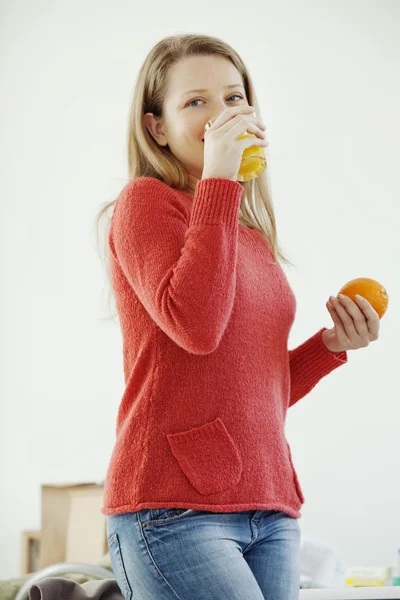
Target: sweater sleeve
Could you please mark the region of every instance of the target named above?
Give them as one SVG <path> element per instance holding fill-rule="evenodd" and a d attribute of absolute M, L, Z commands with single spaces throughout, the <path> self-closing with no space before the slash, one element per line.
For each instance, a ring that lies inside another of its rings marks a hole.
<path fill-rule="evenodd" d="M 187 351 L 194 354 L 205 354 L 215 351 L 228 324 L 234 303 L 236 284 L 239 209 L 243 188 L 239 182 L 223 178 L 210 178 L 198 181 L 190 214 L 176 193 L 165 183 L 150 177 L 140 177 L 127 184 L 118 198 L 111 221 L 109 236 L 110 250 L 120 266 L 128 282 L 153 320 L 174 342 Z"/>
<path fill-rule="evenodd" d="M 347 363 L 347 352 L 333 353 L 327 349 L 322 339 L 322 333 L 328 328 L 324 327 L 302 344 L 289 352 L 290 380 L 290 396 L 289 407 L 293 406 L 295 403 L 309 393 L 322 378 L 337 368 Z"/>

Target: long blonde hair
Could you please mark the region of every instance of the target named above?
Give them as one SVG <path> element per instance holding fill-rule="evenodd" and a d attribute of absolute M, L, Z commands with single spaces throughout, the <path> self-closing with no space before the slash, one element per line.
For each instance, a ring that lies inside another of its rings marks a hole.
<path fill-rule="evenodd" d="M 144 124 L 143 116 L 149 111 L 156 117 L 163 117 L 163 99 L 166 93 L 167 79 L 170 68 L 180 60 L 193 55 L 218 55 L 230 60 L 242 76 L 248 104 L 255 108 L 258 116 L 260 113 L 253 84 L 246 67 L 240 57 L 230 45 L 219 39 L 212 36 L 195 34 L 179 34 L 162 39 L 150 51 L 140 69 L 135 87 L 130 109 L 127 139 L 129 181 L 142 176 L 157 178 L 176 190 L 186 191 L 188 184 L 187 173 L 180 161 L 172 154 L 168 147 L 158 145 Z M 276 225 L 267 169 L 255 179 L 241 183 L 244 189 L 239 210 L 239 223 L 253 229 L 258 229 L 268 241 L 272 250 L 275 264 L 280 260 L 289 265 L 294 266 L 283 254 L 278 243 Z M 112 215 L 109 215 L 104 238 L 104 256 L 108 278 L 110 283 L 108 233 Z M 118 198 L 102 206 L 95 219 L 97 226 L 97 240 L 100 219 L 116 202 Z"/>

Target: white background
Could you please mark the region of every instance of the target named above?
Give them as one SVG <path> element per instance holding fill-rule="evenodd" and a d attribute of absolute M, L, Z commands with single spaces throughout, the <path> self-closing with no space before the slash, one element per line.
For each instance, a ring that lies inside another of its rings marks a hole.
<path fill-rule="evenodd" d="M 300 522 L 303 533 L 333 546 L 347 565 L 393 565 L 400 542 L 399 342 L 400 304 L 399 260 L 400 2 L 394 0 L 273 2 L 163 2 L 3 0 L 0 6 L 0 112 L 1 116 L 0 175 L 1 400 L 0 416 L 0 579 L 20 576 L 22 530 L 40 529 L 40 483 L 103 481 L 113 446 L 117 409 L 124 390 L 121 335 L 117 321 L 101 321 L 108 313 L 106 276 L 96 252 L 93 223 L 101 204 L 115 199 L 128 180 L 125 147 L 128 113 L 137 73 L 150 48 L 163 37 L 178 33 L 207 33 L 224 39 L 239 52 L 251 72 L 269 137 L 268 161 L 280 242 L 296 268 L 284 268 L 299 303 L 289 345 L 292 349 L 332 321 L 324 304 L 348 280 L 365 275 L 384 283 L 390 296 L 389 310 L 381 321 L 380 338 L 365 349 L 349 352 L 347 364 L 326 377 L 288 412 L 286 432 L 306 500 Z"/>

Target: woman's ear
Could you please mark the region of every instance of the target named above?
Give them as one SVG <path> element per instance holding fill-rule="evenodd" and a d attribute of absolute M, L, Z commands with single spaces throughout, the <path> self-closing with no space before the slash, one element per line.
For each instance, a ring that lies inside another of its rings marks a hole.
<path fill-rule="evenodd" d="M 151 135 L 159 145 L 165 146 L 169 143 L 166 136 L 162 130 L 162 121 L 156 118 L 153 113 L 146 113 L 143 118 L 145 126 L 148 130 Z"/>

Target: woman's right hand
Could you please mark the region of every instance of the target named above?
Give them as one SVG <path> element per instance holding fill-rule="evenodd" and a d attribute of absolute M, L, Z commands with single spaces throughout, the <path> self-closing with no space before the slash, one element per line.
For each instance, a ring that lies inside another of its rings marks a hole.
<path fill-rule="evenodd" d="M 265 127 L 259 119 L 253 116 L 255 110 L 252 106 L 243 105 L 232 107 L 228 107 L 217 117 L 211 118 L 212 124 L 205 132 L 204 141 L 204 162 L 202 179 L 211 178 L 226 178 L 236 181 L 243 153 L 245 149 L 255 145 L 262 146 L 267 146 Z M 246 132 L 256 134 L 259 139 L 256 143 L 255 137 L 248 137 L 238 140 L 238 136 Z"/>

